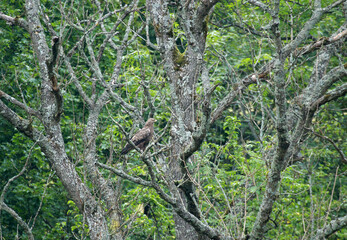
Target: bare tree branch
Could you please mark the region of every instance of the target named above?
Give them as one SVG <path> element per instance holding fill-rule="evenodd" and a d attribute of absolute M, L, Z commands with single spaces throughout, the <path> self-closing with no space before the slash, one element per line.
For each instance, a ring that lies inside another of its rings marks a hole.
<path fill-rule="evenodd" d="M 265 4 L 259 1 L 255 0 L 248 0 L 248 2 L 262 9 L 266 12 L 270 14 L 270 15 L 274 17 L 275 15 L 275 14 L 271 8 L 270 8 Z"/>
<path fill-rule="evenodd" d="M 327 103 L 345 95 L 346 95 L 347 91 L 347 84 L 345 83 L 341 85 L 330 91 L 329 91 L 321 97 L 311 104 L 311 109 L 315 109 Z M 346 72 L 343 74 L 346 75 Z"/>
<path fill-rule="evenodd" d="M 273 69 L 274 63 L 274 59 L 264 66 L 257 72 L 249 75 L 236 83 L 232 85 L 231 91 L 221 100 L 217 108 L 212 111 L 211 118 L 211 123 L 215 122 L 230 105 L 234 101 L 235 97 L 248 87 L 249 85 L 257 83 L 257 79 L 262 80 L 268 78 L 270 73 Z M 305 46 L 301 48 L 297 48 L 293 53 L 295 57 L 299 57 L 306 54 L 318 49 L 323 46 L 332 44 L 336 44 L 342 41 L 346 38 L 347 34 L 345 27 L 342 27 L 329 38 L 321 39 L 311 44 Z M 287 44 L 284 48 L 285 49 L 289 47 Z"/>
<path fill-rule="evenodd" d="M 342 163 L 343 161 L 346 165 L 347 162 L 347 159 L 344 154 L 337 146 L 333 140 L 316 132 L 313 130 L 310 131 L 316 136 L 318 136 L 318 137 L 323 139 L 331 143 L 333 146 L 338 152 L 340 155 Z"/>
<path fill-rule="evenodd" d="M 28 237 L 30 240 L 34 240 L 34 237 L 30 228 L 27 223 L 25 223 L 21 217 L 11 208 L 7 206 L 4 202 L 0 202 L 1 206 L 1 208 L 7 212 L 13 217 L 15 218 L 20 225 L 28 235 Z"/>
<path fill-rule="evenodd" d="M 5 14 L 1 12 L 0 13 L 0 19 L 4 20 L 9 24 L 13 25 L 17 25 L 23 28 L 28 31 L 29 30 L 27 21 L 22 18 L 12 17 Z"/>
<path fill-rule="evenodd" d="M 42 117 L 40 113 L 36 110 L 31 108 L 25 104 L 19 101 L 11 96 L 0 90 L 0 99 L 3 98 L 19 107 L 26 111 L 28 114 L 36 116 L 37 118 L 41 120 Z"/>
<path fill-rule="evenodd" d="M 305 23 L 303 28 L 302 29 L 297 35 L 295 39 L 290 43 L 284 47 L 283 52 L 284 56 L 289 56 L 289 54 L 293 52 L 304 40 L 306 40 L 309 35 L 310 31 L 321 19 L 325 13 L 326 13 L 333 8 L 345 2 L 344 0 L 339 0 L 330 5 L 325 8 L 321 8 L 321 0 L 315 0 L 315 8 L 310 19 Z"/>
<path fill-rule="evenodd" d="M 318 229 L 316 235 L 311 239 L 314 240 L 324 240 L 337 231 L 347 226 L 347 215 L 333 220 L 323 228 L 322 229 Z"/>
<path fill-rule="evenodd" d="M 323 46 L 331 44 L 342 39 L 346 37 L 347 33 L 347 29 L 346 29 L 341 32 L 336 34 L 337 35 L 332 36 L 329 38 L 323 38 L 311 44 L 305 46 L 301 48 L 299 48 L 294 51 L 294 55 L 297 56 L 305 54 L 307 54 L 322 47 Z"/>
<path fill-rule="evenodd" d="M 102 163 L 96 162 L 96 165 L 103 168 L 108 170 L 112 172 L 118 176 L 122 178 L 138 184 L 143 186 L 152 187 L 152 183 L 149 181 L 143 180 L 143 179 L 138 177 L 134 177 L 128 174 L 123 171 L 107 165 Z"/>
<path fill-rule="evenodd" d="M 220 8 L 217 0 L 181 1 L 153 0 L 125 2 L 94 1 L 94 5 L 77 6 L 77 2 L 60 2 L 58 8 L 45 9 L 45 3 L 38 0 L 26 0 L 26 13 L 25 20 L 0 13 L 0 21 L 25 28 L 30 34 L 32 53 L 38 66 L 27 71 L 39 75 L 41 89 L 37 91 L 40 109 L 33 109 L 24 100 L 33 98 L 22 93 L 23 100 L 19 101 L 0 90 L 0 116 L 38 145 L 83 217 L 83 226 L 88 225 L 90 239 L 121 240 L 140 229 L 135 223 L 139 209 L 134 213 L 122 212 L 121 196 L 124 180 L 143 186 L 139 189 L 154 190 L 164 203 L 159 209 L 172 210 L 176 239 L 206 240 L 211 239 L 264 239 L 272 223 L 276 226 L 281 216 L 271 219 L 274 206 L 282 194 L 281 181 L 283 171 L 295 162 L 308 160 L 304 143 L 311 141 L 309 132 L 316 113 L 322 105 L 346 95 L 347 85 L 343 81 L 347 74 L 343 48 L 347 36 L 346 23 L 333 19 L 335 32 L 331 36 L 309 41 L 313 29 L 321 30 L 322 19 L 343 11 L 336 8 L 345 1 L 337 0 L 323 8 L 327 3 L 317 0 L 302 4 L 294 2 L 252 0 L 228 3 Z M 135 123 L 158 114 L 160 132 L 143 152 L 129 139 L 130 134 L 120 123 L 131 117 Z M 146 169 L 147 178 L 130 174 L 124 169 L 138 163 L 124 161 L 122 166 L 108 166 L 102 162 L 111 163 L 122 133 L 126 139 L 138 152 L 133 155 L 146 165 L 136 168 Z M 208 25 L 214 10 L 226 13 L 221 19 L 237 17 L 243 22 L 232 25 L 254 34 L 237 36 L 233 28 L 209 31 Z M 325 237 L 346 225 L 345 217 L 334 220 L 317 231 L 317 223 L 306 229 L 305 208 L 302 217 L 305 238 L 312 231 L 310 236 Z M 241 125 L 240 130 L 242 146 L 237 143 L 237 123 L 215 121 L 229 108 L 228 115 L 233 118 L 235 113 L 242 123 L 252 120 L 253 126 Z M 59 88 L 66 78 L 70 79 L 64 85 L 67 103 L 78 103 L 78 112 L 66 105 L 66 121 L 59 119 L 63 109 L 63 98 Z M 343 162 L 347 158 L 339 147 L 341 140 L 318 134 L 320 138 L 330 142 L 339 153 Z M 243 174 L 235 176 L 217 163 L 238 163 L 232 166 Z M 328 210 L 340 217 L 340 208 L 332 209 L 332 193 L 329 200 L 322 204 L 329 205 Z M 70 123 L 77 128 L 72 131 L 73 147 L 65 129 Z M 259 210 L 247 202 L 256 196 L 261 203 Z M 213 46 L 212 58 L 206 50 L 206 41 Z M 292 20 L 297 17 L 306 22 L 298 27 Z M 240 188 L 234 190 L 233 185 L 240 175 Z M 250 215 L 257 215 L 253 227 L 248 220 Z M 38 117 L 40 126 L 36 127 L 30 116 Z M 241 60 L 242 70 L 230 66 Z M 311 200 L 316 195 L 310 178 Z M 6 188 L 0 198 L 1 208 L 5 200 Z M 222 43 L 227 38 L 241 45 Z M 135 201 L 142 201 L 142 192 L 138 192 Z M 237 96 L 242 104 L 231 105 Z M 254 73 L 233 79 L 246 71 Z M 317 215 L 311 205 L 311 220 Z M 335 174 L 334 188 L 341 175 Z M 34 218 L 39 220 L 41 204 Z M 272 59 L 260 69 L 259 63 Z M 259 32 L 255 29 L 269 21 Z M 26 119 L 19 115 L 25 110 L 27 114 Z M 218 128 L 216 132 L 209 128 L 212 124 Z M 45 14 L 52 14 L 52 22 Z M 149 83 L 145 79 L 153 73 Z M 236 128 L 229 131 L 227 124 Z M 18 87 L 24 86 L 24 77 Z M 47 41 L 52 38 L 52 48 Z M 158 223 L 157 232 L 163 226 Z M 290 16 L 282 15 L 289 10 Z M 272 237 L 276 230 L 267 234 Z M 81 160 L 83 171 L 79 172 Z M 71 162 L 75 156 L 78 162 Z M 324 124 L 319 120 L 314 124 Z M 341 61 L 337 67 L 336 59 Z M 252 139 L 249 145 L 247 137 Z M 11 73 L 11 69 L 3 73 Z M 115 184 L 113 177 L 117 175 Z"/>

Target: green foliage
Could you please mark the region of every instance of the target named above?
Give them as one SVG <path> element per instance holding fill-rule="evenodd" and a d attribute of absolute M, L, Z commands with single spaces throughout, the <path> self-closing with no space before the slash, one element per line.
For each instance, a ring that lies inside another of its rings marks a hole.
<path fill-rule="evenodd" d="M 19 173 L 27 160 L 29 162 L 26 173 L 11 183 L 10 187 L 5 197 L 5 203 L 12 208 L 24 219 L 32 219 L 30 224 L 36 223 L 33 231 L 33 235 L 45 237 L 45 239 L 55 239 L 59 236 L 68 238 L 72 236 L 70 231 L 61 225 L 68 220 L 66 215 L 67 208 L 65 204 L 67 198 L 67 194 L 55 175 L 50 169 L 49 165 L 39 148 L 21 134 L 13 132 L 13 136 L 7 134 L 11 141 L 6 142 L 4 140 L 0 146 L 0 155 L 3 156 L 0 161 L 0 188 L 2 189 L 9 179 Z M 3 211 L 1 216 L 2 222 L 2 233 L 5 239 L 15 239 L 17 228 L 17 222 L 7 213 Z M 23 233 L 23 229 L 19 228 L 20 233 Z M 60 225 L 60 232 L 56 227 Z M 20 148 L 15 148 L 12 146 L 20 146 Z"/>
<path fill-rule="evenodd" d="M 129 233 L 127 235 L 127 239 L 143 239 L 152 236 L 156 238 L 174 239 L 174 223 L 172 217 L 172 213 L 165 202 L 161 199 L 153 189 L 144 188 L 140 186 L 137 186 L 131 183 L 126 183 L 126 194 L 123 195 L 122 200 L 123 204 L 122 209 L 124 209 L 124 219 L 127 225 L 125 227 L 129 229 Z M 137 168 L 137 170 L 133 169 L 134 173 L 144 175 L 147 173 L 143 170 Z"/>
<path fill-rule="evenodd" d="M 238 238 L 251 231 L 264 194 L 271 158 L 269 150 L 277 143 L 273 119 L 275 112 L 271 73 L 266 81 L 249 86 L 211 127 L 202 146 L 194 155 L 194 161 L 187 164 L 193 178 L 197 182 L 196 191 L 203 218 L 209 225 Z M 346 118 L 346 97 L 323 107 L 315 117 L 312 128 L 314 132 L 332 141 L 311 134 L 307 136 L 302 148 L 303 160 L 292 164 L 283 172 L 280 190 L 269 222 L 268 239 L 298 239 L 311 234 L 311 228 L 322 227 L 328 221 L 347 214 L 346 164 L 341 164 L 341 157 L 331 141 L 343 152 L 347 153 Z M 69 198 L 60 181 L 51 170 L 51 166 L 39 147 L 10 126 L 4 119 L 0 118 L 0 189 L 29 162 L 26 172 L 11 184 L 4 201 L 12 208 L 31 226 L 36 216 L 33 232 L 36 239 L 88 239 L 88 229 L 83 215 Z M 208 64 L 211 83 L 218 86 L 212 95 L 212 109 L 216 108 L 224 97 L 233 89 L 238 89 L 236 83 L 272 60 L 274 55 L 274 43 L 267 38 L 268 32 L 265 27 L 273 20 L 268 13 L 241 0 L 235 0 L 216 5 L 214 15 L 210 15 L 204 60 Z M 115 49 L 106 46 L 100 65 L 105 83 L 110 82 L 118 56 L 123 60 L 117 82 L 124 85 L 114 90 L 125 102 L 134 106 L 145 120 L 155 111 L 157 133 L 170 124 L 172 110 L 169 84 L 158 53 L 145 45 L 146 33 L 142 30 L 138 39 L 128 46 L 123 56 L 119 56 Z M 41 1 L 43 12 L 50 17 L 51 25 L 60 35 L 65 53 L 75 48 L 81 51 L 72 55 L 71 62 L 79 82 L 86 94 L 97 93 L 96 101 L 104 90 L 99 81 L 95 81 L 96 74 L 84 56 L 90 59 L 90 53 L 85 43 L 76 44 L 86 32 L 72 27 L 83 19 L 92 19 L 91 23 L 82 20 L 83 27 L 87 26 L 94 39 L 93 51 L 96 56 L 106 36 L 104 31 L 96 21 L 100 10 L 93 1 L 65 1 L 73 18 L 69 22 L 62 16 L 58 5 L 53 1 Z M 126 233 L 126 239 L 175 239 L 175 229 L 171 208 L 153 189 L 140 186 L 125 180 L 121 181 L 108 171 L 100 169 L 100 173 L 115 185 L 121 184 L 121 207 L 124 223 L 121 230 Z M 29 33 L 20 28 L 0 21 L 0 89 L 35 109 L 40 109 L 40 83 L 39 72 L 31 46 Z M 132 119 L 117 101 L 112 101 L 101 111 L 97 128 L 98 134 L 96 138 L 98 161 L 123 169 L 130 174 L 150 181 L 148 170 L 135 151 L 126 160 L 119 158 L 119 152 L 126 143 L 124 134 L 115 122 L 121 125 L 130 135 L 142 126 L 139 119 Z M 86 185 L 98 196 L 99 192 L 84 175 L 83 163 L 87 144 L 83 138 L 89 114 L 89 110 L 77 90 L 65 65 L 61 61 L 56 71 L 64 101 L 64 112 L 61 118 L 61 126 L 66 152 Z M 281 1 L 279 27 L 285 44 L 302 29 L 303 25 L 311 16 L 311 1 L 304 0 L 297 4 L 292 1 Z M 285 67 L 288 105 L 308 85 L 308 81 L 315 67 L 313 60 L 317 51 L 292 61 L 287 60 Z M 185 64 L 187 39 L 175 6 L 169 6 L 174 27 L 172 33 L 176 39 L 175 61 L 178 71 Z M 317 39 L 330 36 L 344 20 L 342 10 L 338 9 L 324 17 L 311 32 L 312 38 Z M 16 239 L 17 223 L 7 212 L 1 211 L 0 220 L 4 239 Z M 23 1 L 0 2 L 1 11 L 10 16 L 24 17 Z M 144 0 L 140 2 L 140 6 L 134 15 L 134 31 L 139 29 L 146 19 Z M 129 15 L 122 20 L 113 39 L 116 46 L 121 45 Z M 120 11 L 103 20 L 104 28 L 109 32 L 123 13 Z M 132 1 L 101 1 L 101 9 L 108 10 L 111 6 L 117 9 Z M 27 118 L 27 113 L 8 101 L 0 99 L 22 117 Z M 197 78 L 197 99 L 203 97 L 202 80 Z M 158 144 L 170 143 L 169 126 Z M 330 69 L 346 56 L 340 53 L 332 59 Z M 148 87 L 154 109 L 150 109 L 144 86 Z M 347 233 L 345 229 L 335 234 L 331 239 L 342 239 Z M 149 25 L 150 41 L 155 42 L 154 28 Z M 44 132 L 42 125 L 34 118 L 32 125 Z M 20 237 L 26 238 L 24 231 L 18 226 Z M 253 29 L 256 34 L 243 30 L 241 26 Z M 323 7 L 335 1 L 322 1 Z M 216 23 L 226 26 L 218 28 Z M 49 30 L 45 27 L 49 41 Z"/>

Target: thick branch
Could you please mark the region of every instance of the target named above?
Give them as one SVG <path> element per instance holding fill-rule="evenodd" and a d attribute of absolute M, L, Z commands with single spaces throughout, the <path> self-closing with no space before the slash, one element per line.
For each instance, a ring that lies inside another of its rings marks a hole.
<path fill-rule="evenodd" d="M 11 96 L 0 90 L 0 99 L 3 98 L 12 103 L 21 108 L 31 115 L 33 115 L 37 117 L 39 119 L 41 119 L 42 116 L 41 115 L 37 110 L 31 108 L 25 104 L 19 101 L 15 98 Z"/>
<path fill-rule="evenodd" d="M 296 49 L 294 52 L 294 56 L 298 56 L 300 55 L 307 54 L 315 50 L 319 49 L 323 46 L 331 44 L 344 38 L 347 36 L 347 29 L 346 29 L 341 32 L 329 38 L 322 38 L 315 42 L 305 46 L 301 48 Z"/>
<path fill-rule="evenodd" d="M 217 230 L 212 228 L 205 224 L 199 219 L 187 210 L 182 203 L 181 200 L 176 199 L 171 197 L 162 190 L 159 185 L 156 181 L 156 177 L 153 171 L 154 167 L 150 160 L 143 157 L 142 159 L 146 164 L 149 170 L 150 176 L 151 176 L 152 186 L 157 192 L 161 198 L 171 205 L 176 213 L 187 222 L 191 224 L 197 232 L 207 235 L 209 238 L 217 240 L 222 239 L 228 239 L 226 238 L 221 236 L 221 235 Z"/>
<path fill-rule="evenodd" d="M 324 96 L 320 97 L 318 100 L 313 103 L 311 109 L 315 109 L 322 105 L 323 105 L 340 97 L 346 95 L 347 91 L 347 83 L 345 83 L 340 86 L 332 90 L 327 92 Z"/>
<path fill-rule="evenodd" d="M 23 117 L 18 116 L 15 112 L 8 107 L 0 100 L 0 115 L 9 122 L 16 128 L 27 136 L 31 139 L 35 141 L 37 141 L 40 139 L 41 133 L 34 128 L 32 126 L 30 121 L 22 118 Z M 41 141 L 43 140 L 42 138 Z"/>
<path fill-rule="evenodd" d="M 336 82 L 340 80 L 347 75 L 347 70 L 342 66 L 338 66 L 331 70 L 321 78 L 318 77 L 319 79 L 315 81 L 311 81 L 309 86 L 304 90 L 301 99 L 302 103 L 308 110 L 312 111 L 316 111 L 317 107 L 337 97 L 336 95 L 343 94 L 344 92 L 344 84 L 340 88 L 336 88 L 334 92 L 333 91 L 333 96 L 324 95 L 331 86 Z M 325 67 L 323 62 L 322 64 L 318 63 L 319 65 L 319 70 Z M 316 78 L 315 75 L 314 73 L 313 78 Z"/>
<path fill-rule="evenodd" d="M 264 11 L 268 13 L 272 16 L 275 16 L 274 11 L 265 4 L 259 1 L 255 0 L 248 0 L 248 2 L 260 8 Z"/>
<path fill-rule="evenodd" d="M 207 15 L 208 15 L 210 11 L 219 1 L 220 0 L 203 0 L 199 6 L 197 10 L 197 19 L 201 21 L 200 24 L 203 24 L 203 21 Z"/>
<path fill-rule="evenodd" d="M 22 18 L 18 18 L 16 17 L 14 18 L 10 16 L 3 14 L 5 13 L 0 12 L 0 19 L 2 19 L 6 21 L 8 23 L 12 25 L 17 25 L 23 28 L 28 31 L 28 25 L 27 21 L 26 21 Z"/>
<path fill-rule="evenodd" d="M 324 14 L 331 10 L 333 8 L 346 1 L 344 0 L 340 0 L 330 5 L 325 8 L 320 8 L 320 3 L 319 4 L 315 3 L 315 9 L 312 14 L 311 18 L 306 22 L 301 30 L 293 41 L 284 47 L 283 52 L 284 56 L 289 56 L 289 54 L 293 52 L 304 40 L 306 40 L 314 26 L 320 21 Z M 315 0 L 317 1 L 316 2 L 321 2 L 319 1 Z"/>
<path fill-rule="evenodd" d="M 317 230 L 317 234 L 316 235 L 312 240 L 324 240 L 337 231 L 347 226 L 347 214 L 346 216 L 338 218 L 339 219 L 333 220 L 321 229 Z"/>
<path fill-rule="evenodd" d="M 60 147 L 64 145 L 63 141 L 59 134 L 54 135 L 54 138 L 48 138 L 32 126 L 31 122 L 20 117 L 10 109 L 0 100 L 0 115 L 3 117 L 21 132 L 37 143 L 41 148 L 42 151 L 50 161 L 59 178 L 67 191 L 81 212 L 84 212 L 86 216 L 88 224 L 91 230 L 91 239 L 98 239 L 97 237 L 100 233 L 105 234 L 107 227 L 103 217 L 103 212 L 87 188 L 82 182 L 74 168 L 74 165 L 69 160 L 64 149 Z"/>
<path fill-rule="evenodd" d="M 53 58 L 50 57 L 49 53 L 49 49 L 46 41 L 45 32 L 43 27 L 41 23 L 39 13 L 40 13 L 38 0 L 26 0 L 25 6 L 30 35 L 33 49 L 37 58 L 40 71 L 41 85 L 41 108 L 42 120 L 46 129 L 47 133 L 54 134 L 50 131 L 55 128 L 51 125 L 56 125 L 59 121 L 59 117 L 61 113 L 62 105 L 62 97 L 58 87 L 57 80 L 54 75 L 53 70 Z M 53 45 L 58 42 L 59 38 L 52 38 L 56 40 L 56 41 Z"/>
<path fill-rule="evenodd" d="M 218 231 L 201 222 L 201 221 L 192 214 L 187 211 L 179 202 L 168 195 L 161 189 L 159 185 L 156 181 L 154 172 L 152 171 L 154 167 L 148 159 L 142 158 L 148 167 L 150 171 L 151 178 L 151 182 L 144 180 L 140 178 L 131 176 L 122 171 L 106 165 L 101 163 L 96 163 L 96 165 L 111 171 L 118 176 L 138 184 L 149 187 L 153 187 L 162 198 L 164 200 L 173 206 L 174 210 L 184 219 L 191 224 L 199 232 L 207 235 L 212 239 L 227 239 L 222 237 Z"/>
<path fill-rule="evenodd" d="M 281 173 L 284 168 L 285 164 L 285 156 L 287 151 L 289 147 L 289 138 L 287 129 L 286 108 L 285 80 L 283 67 L 284 63 L 279 60 L 278 59 L 275 64 L 275 68 L 276 70 L 274 79 L 275 85 L 276 113 L 277 144 L 275 156 L 273 158 L 269 175 L 265 191 L 265 195 L 262 202 L 255 222 L 251 234 L 251 239 L 262 239 L 265 232 L 265 227 L 270 218 L 273 206 L 277 196 L 280 182 L 281 178 Z"/>
<path fill-rule="evenodd" d="M 261 68 L 258 72 L 251 74 L 241 80 L 237 83 L 232 86 L 232 90 L 223 98 L 217 108 L 212 112 L 211 117 L 211 123 L 215 122 L 222 114 L 224 110 L 228 108 L 238 94 L 242 91 L 246 89 L 249 85 L 257 83 L 257 79 L 259 80 L 263 80 L 267 78 L 272 70 L 274 65 L 274 59 L 267 64 Z M 318 49 L 323 46 L 332 44 L 336 44 L 341 41 L 343 41 L 347 34 L 346 30 L 340 29 L 329 38 L 320 39 L 314 43 L 305 46 L 301 48 L 299 48 L 294 51 L 294 56 L 299 57 L 306 54 Z M 286 49 L 288 45 L 283 48 Z M 338 66 L 335 70 L 340 68 Z M 335 71 L 331 71 L 334 73 L 336 74 Z"/>
<path fill-rule="evenodd" d="M 217 229 L 212 228 L 205 224 L 195 216 L 187 211 L 182 205 L 176 205 L 178 206 L 173 206 L 174 210 L 176 211 L 178 215 L 193 226 L 196 231 L 202 234 L 207 236 L 211 239 L 216 240 L 224 240 L 231 239 L 227 237 L 222 235 Z"/>
<path fill-rule="evenodd" d="M 238 83 L 236 83 L 232 86 L 232 90 L 222 99 L 218 105 L 218 107 L 212 112 L 211 117 L 210 124 L 214 123 L 230 105 L 234 100 L 236 96 L 248 87 L 248 86 L 257 82 L 257 78 L 261 78 L 262 76 L 256 73 L 248 76 L 242 80 Z"/>

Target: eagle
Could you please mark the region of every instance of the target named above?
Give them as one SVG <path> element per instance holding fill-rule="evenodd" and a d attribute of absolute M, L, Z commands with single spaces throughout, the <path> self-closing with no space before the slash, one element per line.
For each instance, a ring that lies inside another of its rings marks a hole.
<path fill-rule="evenodd" d="M 157 121 L 153 118 L 149 118 L 145 124 L 145 126 L 136 133 L 131 139 L 131 140 L 134 144 L 136 146 L 143 151 L 144 151 L 152 138 L 152 137 L 154 133 L 154 129 L 153 124 Z M 125 147 L 122 149 L 121 153 L 122 155 L 126 154 L 133 149 L 134 149 L 133 145 L 129 143 L 127 143 Z"/>

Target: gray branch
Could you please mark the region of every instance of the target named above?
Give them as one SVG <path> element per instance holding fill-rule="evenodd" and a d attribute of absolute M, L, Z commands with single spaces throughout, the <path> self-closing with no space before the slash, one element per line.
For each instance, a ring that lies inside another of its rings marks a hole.
<path fill-rule="evenodd" d="M 40 113 L 36 110 L 31 108 L 25 104 L 19 101 L 15 98 L 11 96 L 0 90 L 0 99 L 3 98 L 19 107 L 24 110 L 29 114 L 35 116 L 39 119 L 41 120 L 42 117 Z"/>
<path fill-rule="evenodd" d="M 0 19 L 4 20 L 5 21 L 9 24 L 13 25 L 17 25 L 23 28 L 28 31 L 29 30 L 28 26 L 28 22 L 22 18 L 13 17 L 3 14 L 5 13 L 0 12 Z"/>
<path fill-rule="evenodd" d="M 0 205 L 0 210 L 1 208 L 7 212 L 14 218 L 15 218 L 21 227 L 23 227 L 24 231 L 27 233 L 28 237 L 28 239 L 33 240 L 34 240 L 34 237 L 30 228 L 26 222 L 24 222 L 22 218 L 11 208 L 7 206 L 4 202 L 0 202 L 1 206 Z"/>
<path fill-rule="evenodd" d="M 134 177 L 128 174 L 123 171 L 107 165 L 102 163 L 96 162 L 96 165 L 103 168 L 108 170 L 112 172 L 118 176 L 122 178 L 130 181 L 143 186 L 152 187 L 152 183 L 149 181 L 143 180 L 143 179 L 138 177 Z"/>
<path fill-rule="evenodd" d="M 321 8 L 321 2 L 320 0 L 316 0 L 315 3 L 315 8 L 310 19 L 304 24 L 304 26 L 293 41 L 286 46 L 283 50 L 284 56 L 289 56 L 289 54 L 293 52 L 304 40 L 306 40 L 310 33 L 310 29 L 311 31 L 317 23 L 322 19 L 323 15 L 329 11 L 333 8 L 345 2 L 345 0 L 340 0 L 330 5 L 325 8 Z"/>
<path fill-rule="evenodd" d="M 345 95 L 346 95 L 347 91 L 347 83 L 345 83 L 340 86 L 332 90 L 327 92 L 324 96 L 321 97 L 316 101 L 312 104 L 312 109 L 316 109 L 317 107 L 327 103 Z"/>
<path fill-rule="evenodd" d="M 249 75 L 236 83 L 232 85 L 232 89 L 220 102 L 220 103 L 216 109 L 214 109 L 211 115 L 211 123 L 215 122 L 230 105 L 238 95 L 250 85 L 259 82 L 256 80 L 265 80 L 270 77 L 268 76 L 273 69 L 275 60 L 272 60 L 258 71 Z M 347 35 L 345 24 L 330 37 L 321 39 L 313 43 L 303 46 L 305 47 L 297 48 L 292 51 L 294 56 L 297 57 L 307 54 L 324 46 L 332 44 L 334 45 L 337 44 L 345 39 Z M 283 51 L 288 51 L 285 49 L 290 49 L 293 43 L 290 43 L 283 47 Z"/>
<path fill-rule="evenodd" d="M 333 220 L 322 228 L 317 230 L 316 236 L 311 239 L 312 240 L 324 240 L 337 231 L 347 226 L 347 215 L 342 217 L 335 219 L 337 220 Z"/>

